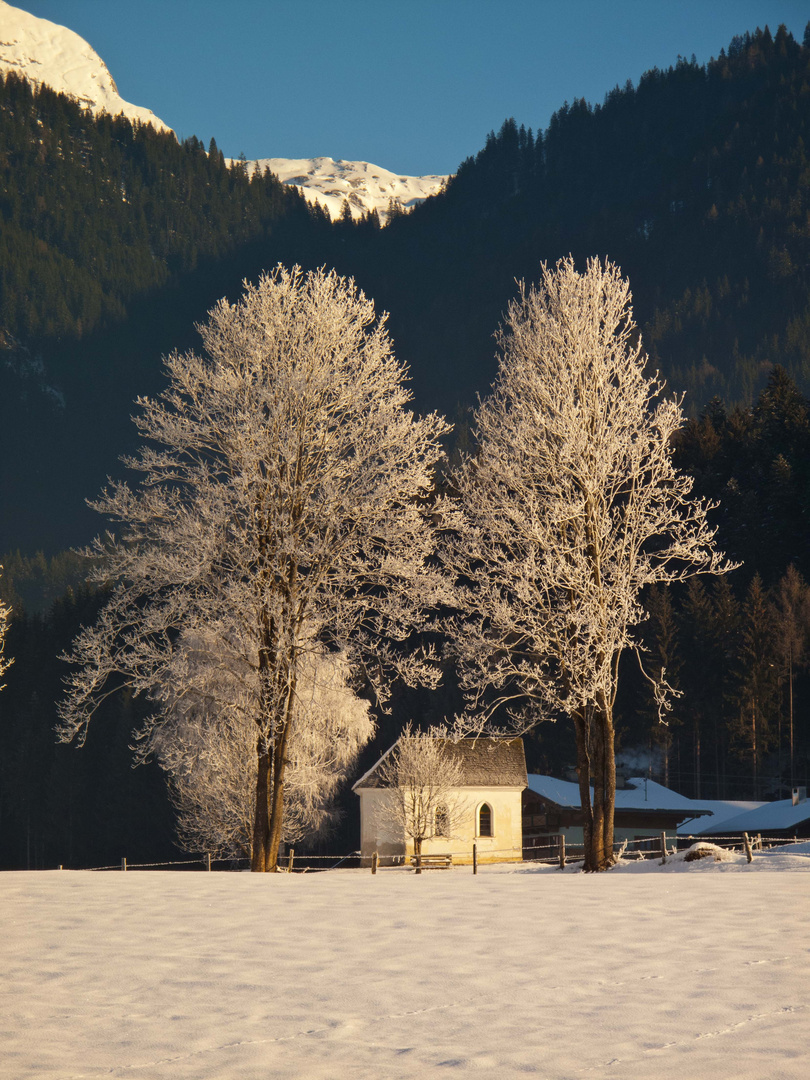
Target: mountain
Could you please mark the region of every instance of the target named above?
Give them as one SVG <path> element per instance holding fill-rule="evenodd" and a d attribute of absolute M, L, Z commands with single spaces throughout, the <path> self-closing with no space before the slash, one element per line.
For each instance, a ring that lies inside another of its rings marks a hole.
<path fill-rule="evenodd" d="M 418 177 L 398 175 L 369 162 L 334 160 L 330 156 L 300 159 L 268 158 L 247 163 L 249 167 L 263 171 L 266 167 L 285 184 L 296 186 L 310 203 L 318 203 L 326 209 L 333 221 L 339 219 L 346 203 L 354 219 L 376 210 L 382 224 L 387 221 L 390 203 L 406 211 L 421 203 L 427 198 L 440 192 L 448 180 L 448 176 L 432 175 Z"/>
<path fill-rule="evenodd" d="M 12 71 L 39 85 L 46 85 L 71 97 L 94 114 L 124 115 L 131 121 L 152 125 L 158 131 L 172 131 L 166 124 L 148 109 L 131 104 L 120 97 L 114 80 L 103 60 L 83 38 L 67 28 L 33 15 L 0 0 L 0 72 Z M 333 221 L 341 217 L 346 202 L 355 220 L 376 209 L 382 223 L 386 222 L 391 201 L 400 209 L 407 210 L 440 190 L 448 177 L 435 175 L 419 177 L 398 175 L 372 163 L 338 160 L 327 157 L 292 159 L 273 157 L 247 162 L 248 172 L 271 170 L 286 185 L 297 187 L 310 203 L 320 202 Z"/>
<path fill-rule="evenodd" d="M 126 102 L 119 94 L 115 83 L 105 63 L 85 40 L 68 28 L 35 16 L 0 0 L 0 71 L 13 71 L 34 83 L 46 85 L 73 98 L 95 114 L 105 112 L 113 116 L 122 113 L 130 120 L 152 125 L 157 130 L 171 130 L 151 110 Z"/>

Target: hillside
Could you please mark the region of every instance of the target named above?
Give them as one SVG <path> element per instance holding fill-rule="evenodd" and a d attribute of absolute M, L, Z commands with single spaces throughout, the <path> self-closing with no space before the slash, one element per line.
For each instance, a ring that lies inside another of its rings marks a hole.
<path fill-rule="evenodd" d="M 366 252 L 361 277 L 381 304 L 392 312 L 392 328 L 401 353 L 413 364 L 415 382 L 425 400 L 449 410 L 487 388 L 494 373 L 491 335 L 519 277 L 535 278 L 542 260 L 551 262 L 571 252 L 580 263 L 591 254 L 611 258 L 630 277 L 636 313 L 652 361 L 676 389 L 687 392 L 687 408 L 696 413 L 716 394 L 731 402 L 751 402 L 777 362 L 806 390 L 810 373 L 810 39 L 802 47 L 781 27 L 774 37 L 766 30 L 735 39 L 721 56 L 704 67 L 682 59 L 668 71 L 650 70 L 634 85 L 611 91 L 600 106 L 578 100 L 559 109 L 545 132 L 532 133 L 509 119 L 476 156 L 464 161 L 445 192 L 387 228 Z"/>
<path fill-rule="evenodd" d="M 0 81 L 0 323 L 4 458 L 20 462 L 12 475 L 6 469 L 0 494 L 6 507 L 0 549 L 57 550 L 84 538 L 94 526 L 83 507 L 132 438 L 127 418 L 134 395 L 160 386 L 159 354 L 195 343 L 193 325 L 220 294 L 236 295 L 241 281 L 280 261 L 332 266 L 353 275 L 389 316 L 398 355 L 411 366 L 416 405 L 460 415 L 494 375 L 492 334 L 519 277 L 534 277 L 542 260 L 597 254 L 614 259 L 630 277 L 639 322 L 652 358 L 695 415 L 715 394 L 733 402 L 752 402 L 776 362 L 806 391 L 810 383 L 810 50 L 781 29 L 738 37 L 720 57 L 704 67 L 682 59 L 670 70 L 646 72 L 636 85 L 613 89 L 597 107 L 579 100 L 558 110 L 546 131 L 533 133 L 510 119 L 439 193 L 380 231 L 373 218 L 332 223 L 269 172 L 249 174 L 240 162 L 229 168 L 216 148 L 104 115 L 96 117 L 45 87 L 34 88 L 12 73 Z"/>

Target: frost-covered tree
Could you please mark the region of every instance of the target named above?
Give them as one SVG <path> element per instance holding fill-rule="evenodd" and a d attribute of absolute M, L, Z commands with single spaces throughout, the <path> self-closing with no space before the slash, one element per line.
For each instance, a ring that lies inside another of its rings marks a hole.
<path fill-rule="evenodd" d="M 436 678 L 430 659 L 406 647 L 422 625 L 439 580 L 428 564 L 435 542 L 425 509 L 446 423 L 435 414 L 417 419 L 410 410 L 404 368 L 395 358 L 383 321 L 354 283 L 325 270 L 309 273 L 280 267 L 246 289 L 238 304 L 218 303 L 200 329 L 205 353 L 172 354 L 165 360 L 170 385 L 159 399 L 139 399 L 138 428 L 148 443 L 128 464 L 143 474 L 140 485 L 112 484 L 94 506 L 121 526 L 121 534 L 96 540 L 97 578 L 118 582 L 95 626 L 82 630 L 68 658 L 74 665 L 61 715 L 61 738 L 82 738 L 98 701 L 124 683 L 137 692 L 154 693 L 176 676 L 176 654 L 184 641 L 218 634 L 224 655 L 239 648 L 257 694 L 252 714 L 256 760 L 252 852 L 253 870 L 274 870 L 283 829 L 285 786 L 306 658 L 333 651 L 383 699 L 394 672 L 412 683 Z"/>
<path fill-rule="evenodd" d="M 5 641 L 11 613 L 11 608 L 0 600 L 0 680 L 8 668 L 13 662 L 12 658 L 5 655 Z M 2 566 L 0 566 L 0 573 L 2 573 Z M 0 683 L 0 689 L 4 688 Z"/>
<path fill-rule="evenodd" d="M 463 770 L 460 758 L 452 753 L 451 742 L 444 731 L 418 731 L 409 724 L 379 767 L 380 780 L 388 796 L 377 805 L 377 826 L 412 840 L 416 862 L 416 873 L 421 873 L 422 846 L 425 841 L 437 838 L 450 839 L 456 834 L 471 810 L 460 796 L 459 789 L 463 782 Z"/>
<path fill-rule="evenodd" d="M 161 707 L 139 734 L 138 755 L 142 760 L 154 755 L 166 775 L 177 812 L 179 841 L 187 850 L 208 852 L 218 857 L 251 856 L 257 768 L 255 721 L 261 690 L 256 674 L 258 667 L 252 644 L 241 639 L 235 626 L 228 633 L 208 629 L 198 638 L 185 634 L 174 651 L 168 683 L 152 694 Z M 302 657 L 289 745 L 282 839 L 288 843 L 325 834 L 338 818 L 332 799 L 375 729 L 368 702 L 357 696 L 350 687 L 350 672 L 344 656 L 315 649 Z"/>
<path fill-rule="evenodd" d="M 444 562 L 458 575 L 460 617 L 453 622 L 454 648 L 473 712 L 484 718 L 505 704 L 524 721 L 567 714 L 574 723 L 588 869 L 601 870 L 612 864 L 615 779 L 613 711 L 622 653 L 638 646 L 632 629 L 643 620 L 642 593 L 650 584 L 677 581 L 695 573 L 721 573 L 730 567 L 713 548 L 713 531 L 706 522 L 707 504 L 690 497 L 692 481 L 673 467 L 669 442 L 683 420 L 679 400 L 661 398 L 662 383 L 644 375 L 645 359 L 632 317 L 630 290 L 616 266 L 591 259 L 581 275 L 570 257 L 544 269 L 540 286 L 522 287 L 499 332 L 500 366 L 494 390 L 476 412 L 478 449 L 454 473 L 457 501 L 445 504 L 448 541 Z"/>

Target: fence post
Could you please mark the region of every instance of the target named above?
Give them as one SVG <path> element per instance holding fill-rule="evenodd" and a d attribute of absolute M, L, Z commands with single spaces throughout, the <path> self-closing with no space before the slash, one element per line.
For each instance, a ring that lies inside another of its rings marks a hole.
<path fill-rule="evenodd" d="M 757 850 L 762 851 L 763 849 L 762 838 L 761 833 L 757 833 Z"/>
<path fill-rule="evenodd" d="M 665 864 L 667 860 L 667 854 L 666 833 L 663 831 L 660 835 L 661 849 L 662 857 L 661 861 L 661 865 Z"/>
<path fill-rule="evenodd" d="M 211 870 L 211 855 L 210 853 L 206 853 L 206 869 L 209 873 Z"/>
<path fill-rule="evenodd" d="M 743 835 L 745 851 L 748 863 L 750 864 L 753 858 L 750 840 L 747 832 L 744 832 Z"/>
<path fill-rule="evenodd" d="M 565 838 L 564 834 L 559 834 L 559 869 L 564 871 L 566 862 Z"/>
<path fill-rule="evenodd" d="M 378 853 L 376 850 L 372 853 L 371 866 L 371 872 L 373 876 L 377 873 L 378 859 Z"/>
<path fill-rule="evenodd" d="M 477 845 L 474 841 L 473 848 L 473 875 L 477 874 L 478 870 Z"/>
<path fill-rule="evenodd" d="M 288 863 L 288 872 L 293 872 L 294 854 L 294 848 L 291 847 L 289 850 Z"/>
<path fill-rule="evenodd" d="M 121 861 L 121 868 L 122 872 L 127 870 L 127 866 L 126 859 L 124 856 Z"/>

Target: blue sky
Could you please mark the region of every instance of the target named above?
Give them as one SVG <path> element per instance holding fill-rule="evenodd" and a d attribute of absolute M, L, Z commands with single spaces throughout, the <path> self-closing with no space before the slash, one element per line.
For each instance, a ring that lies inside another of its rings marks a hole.
<path fill-rule="evenodd" d="M 680 54 L 705 62 L 738 34 L 768 24 L 773 33 L 781 22 L 801 41 L 810 11 L 805 0 L 399 0 L 69 0 L 29 0 L 15 6 L 67 26 L 87 39 L 106 62 L 124 99 L 152 109 L 182 137 L 214 138 L 228 157 L 306 157 L 320 155 L 370 161 L 403 174 L 448 173 L 483 146 L 487 133 L 511 116 L 528 127 L 545 128 L 554 109 L 575 97 L 601 103 L 606 92 L 656 66 L 669 67 Z"/>

